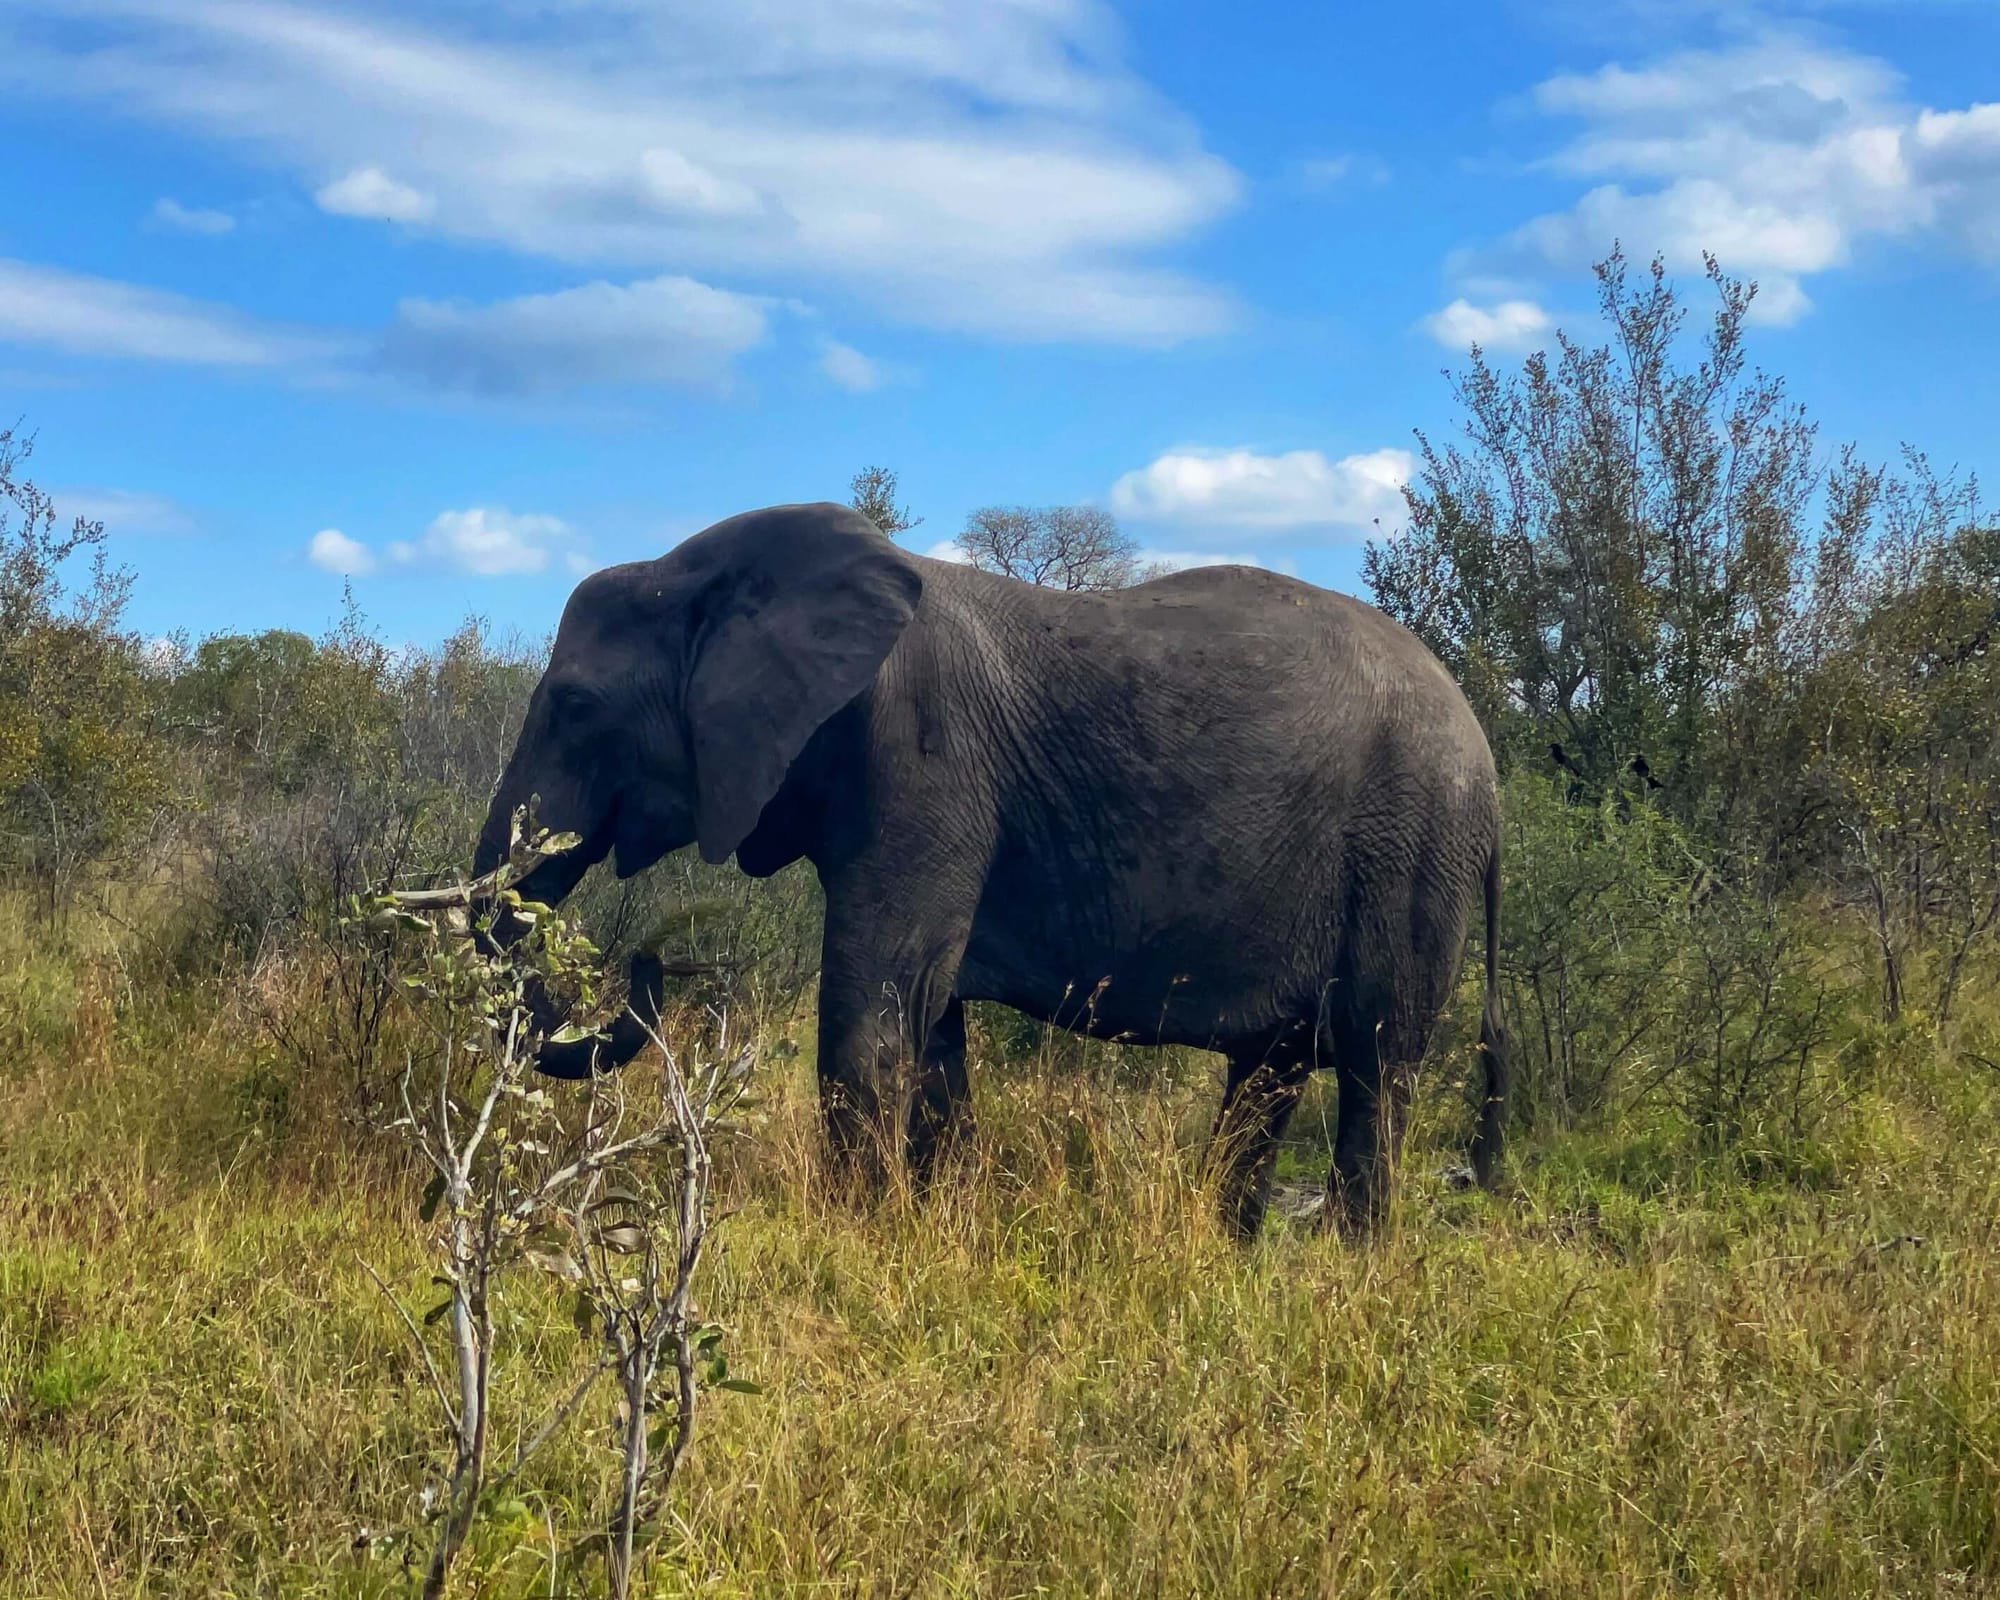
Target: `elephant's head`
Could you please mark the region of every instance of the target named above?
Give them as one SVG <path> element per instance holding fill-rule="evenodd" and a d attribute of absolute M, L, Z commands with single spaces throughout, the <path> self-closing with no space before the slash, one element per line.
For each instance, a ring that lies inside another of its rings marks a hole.
<path fill-rule="evenodd" d="M 537 823 L 580 836 L 580 845 L 537 866 L 518 886 L 525 898 L 558 904 L 593 864 L 611 855 L 620 877 L 629 877 L 689 842 L 717 864 L 745 845 L 814 732 L 867 688 L 914 613 L 923 584 L 915 563 L 858 512 L 832 503 L 768 508 L 720 521 L 659 559 L 600 570 L 578 586 L 564 611 L 548 668 L 532 695 L 521 733 L 490 804 L 475 865 L 482 875 L 506 858 L 514 809 L 534 798 Z M 629 1016 L 608 1045 L 549 1046 L 540 1063 L 544 1071 L 567 1077 L 624 1064 L 645 1041 Z M 742 864 L 766 873 L 803 853 L 806 843 L 782 828 Z M 634 959 L 634 1005 L 648 986 L 657 1005 L 658 966 Z"/>

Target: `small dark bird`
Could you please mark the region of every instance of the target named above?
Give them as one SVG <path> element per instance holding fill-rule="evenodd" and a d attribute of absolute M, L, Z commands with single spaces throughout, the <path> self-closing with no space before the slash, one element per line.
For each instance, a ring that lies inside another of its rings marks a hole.
<path fill-rule="evenodd" d="M 1662 788 L 1663 784 L 1653 776 L 1649 764 L 1643 754 L 1635 755 L 1629 769 L 1645 783 L 1649 789 L 1656 790 Z"/>
<path fill-rule="evenodd" d="M 1549 747 L 1550 756 L 1557 766 L 1573 772 L 1577 770 L 1573 765 L 1560 743 L 1551 743 Z"/>

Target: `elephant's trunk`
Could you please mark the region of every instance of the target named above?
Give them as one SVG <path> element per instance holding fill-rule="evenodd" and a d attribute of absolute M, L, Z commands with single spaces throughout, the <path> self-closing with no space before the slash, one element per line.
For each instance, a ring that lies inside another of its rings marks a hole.
<path fill-rule="evenodd" d="M 644 951 L 633 953 L 628 966 L 628 1004 L 611 1025 L 608 1039 L 588 1038 L 566 1043 L 548 1042 L 542 1046 L 535 1063 L 537 1070 L 548 1077 L 575 1080 L 618 1070 L 631 1061 L 645 1046 L 657 1024 L 663 988 L 664 968 L 657 955 Z"/>
<path fill-rule="evenodd" d="M 545 1076 L 574 1080 L 624 1067 L 648 1042 L 648 1025 L 657 1021 L 663 986 L 663 967 L 657 956 L 641 951 L 632 956 L 628 970 L 628 1005 L 613 1024 L 608 1039 L 588 1038 L 567 1043 L 543 1042 L 534 1065 Z M 558 907 L 602 854 L 586 846 L 546 858 L 513 885 L 523 900 Z M 509 854 L 512 807 L 496 797 L 479 842 L 474 862 L 475 876 L 483 877 L 497 869 Z M 538 1028 L 546 1034 L 557 1032 L 566 1020 L 537 981 L 528 987 L 528 1004 Z M 503 908 L 495 918 L 489 937 L 499 950 L 511 948 L 527 931 L 530 925 Z"/>

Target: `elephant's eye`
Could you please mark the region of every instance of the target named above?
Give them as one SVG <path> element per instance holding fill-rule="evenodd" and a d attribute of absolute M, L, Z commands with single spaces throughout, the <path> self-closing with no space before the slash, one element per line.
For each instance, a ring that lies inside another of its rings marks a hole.
<path fill-rule="evenodd" d="M 562 721 L 574 721 L 589 715 L 594 707 L 594 697 L 586 690 L 575 684 L 566 683 L 556 686 L 553 695 L 553 710 Z"/>

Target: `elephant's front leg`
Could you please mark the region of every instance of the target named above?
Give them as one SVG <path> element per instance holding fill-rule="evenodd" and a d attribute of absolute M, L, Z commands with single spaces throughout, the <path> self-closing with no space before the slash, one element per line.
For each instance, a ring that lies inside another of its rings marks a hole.
<path fill-rule="evenodd" d="M 872 925 L 874 919 L 845 911 L 830 893 L 820 989 L 818 1071 L 822 1114 L 830 1153 L 838 1172 L 874 1187 L 902 1165 L 908 1141 L 921 1169 L 927 1166 L 950 1119 L 951 1081 L 963 1082 L 963 1018 L 951 994 L 963 938 L 924 937 L 902 932 L 883 938 Z M 935 1094 L 924 1079 L 938 1077 Z"/>

